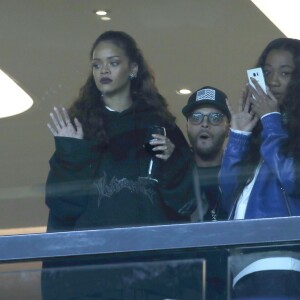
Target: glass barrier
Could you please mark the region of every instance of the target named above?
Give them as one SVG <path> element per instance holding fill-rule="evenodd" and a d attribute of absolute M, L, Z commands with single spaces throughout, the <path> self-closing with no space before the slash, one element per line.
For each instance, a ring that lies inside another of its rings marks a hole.
<path fill-rule="evenodd" d="M 300 255 L 299 253 L 300 243 L 293 243 L 291 244 L 283 244 L 246 247 L 237 247 L 230 250 L 228 260 L 228 295 L 229 299 L 237 299 L 270 300 L 274 299 L 287 300 L 294 300 L 299 299 L 300 295 Z"/>
<path fill-rule="evenodd" d="M 0 264 L 0 299 L 16 299 L 14 300 L 28 299 L 37 300 L 42 299 L 41 292 L 41 262 L 32 262 L 28 263 L 20 263 Z"/>
<path fill-rule="evenodd" d="M 175 300 L 184 299 L 188 300 L 205 299 L 205 265 L 205 261 L 199 259 L 152 261 L 145 261 L 126 263 L 97 263 L 95 256 L 86 264 L 81 261 L 76 260 L 71 263 L 70 261 L 45 263 L 43 269 L 41 269 L 41 263 L 36 263 L 29 265 L 25 265 L 21 263 L 10 265 L 2 265 L 0 275 L 0 298 L 17 300 L 26 299 L 37 300 L 41 299 L 46 300 L 64 299 L 133 300 Z"/>
<path fill-rule="evenodd" d="M 185 0 L 168 1 L 173 7 L 171 17 L 169 7 L 164 1 L 125 1 L 121 7 L 118 1 L 109 1 L 109 16 L 113 18 L 107 23 L 94 13 L 98 8 L 98 1 L 70 1 L 2 0 L 0 14 L 1 59 L 0 73 L 4 72 L 23 90 L 33 98 L 33 106 L 23 113 L 4 117 L 3 113 L 8 104 L 17 103 L 15 94 L 2 95 L 0 109 L 1 166 L 0 199 L 0 235 L 45 232 L 49 216 L 49 210 L 45 202 L 45 185 L 50 168 L 49 161 L 56 149 L 53 135 L 47 127 L 47 123 L 53 123 L 48 113 L 53 112 L 53 107 L 70 107 L 78 96 L 79 91 L 91 72 L 91 63 L 89 56 L 93 43 L 100 34 L 111 28 L 123 29 L 135 39 L 155 75 L 158 88 L 183 134 L 187 138 L 187 120 L 181 111 L 191 95 L 179 95 L 177 89 L 187 84 L 193 92 L 200 87 L 199 76 L 201 72 L 201 82 L 215 85 L 225 91 L 232 103 L 233 109 L 237 104 L 246 81 L 246 67 L 252 66 L 267 43 L 274 37 L 283 35 L 257 8 L 251 1 Z M 145 128 L 134 128 L 138 134 L 127 143 L 121 140 L 113 147 L 112 156 L 119 150 L 115 167 L 103 166 L 111 175 L 112 179 L 116 176 L 120 182 L 117 189 L 138 191 L 137 195 L 146 200 L 153 190 L 137 181 L 138 176 L 144 178 L 149 171 L 151 158 L 143 147 L 146 130 L 146 121 L 151 124 L 149 114 L 145 117 L 141 116 L 141 123 L 145 123 Z M 162 224 L 167 221 L 159 215 L 156 220 L 149 222 L 148 216 L 154 217 L 155 213 L 149 213 L 146 218 L 135 224 Z M 168 167 L 180 168 L 175 181 L 182 175 L 180 161 L 177 155 Z M 170 223 L 184 222 L 180 217 L 173 215 L 171 210 L 166 217 Z M 128 158 L 138 157 L 125 164 L 125 150 L 137 147 L 138 152 L 128 154 Z M 92 185 L 92 191 L 97 193 L 92 211 L 98 209 L 98 186 Z M 104 190 L 111 194 L 116 182 L 110 179 Z M 123 214 L 127 207 L 126 202 L 122 209 L 117 208 L 112 214 Z M 111 128 L 128 130 L 118 121 Z M 178 29 L 186 39 L 182 43 L 178 43 Z M 139 216 L 142 210 L 137 200 L 137 205 L 132 206 Z M 134 136 L 131 129 L 124 136 L 125 141 Z M 187 198 L 186 192 L 176 192 L 176 196 Z M 186 59 L 186 45 L 194 45 L 188 51 L 189 60 Z M 95 179 L 105 179 L 100 169 Z M 174 144 L 173 134 L 167 130 L 167 135 Z M 134 225 L 120 221 L 116 226 Z M 1 78 L 1 93 L 6 85 Z M 170 59 L 170 51 L 174 56 L 175 65 Z M 234 43 L 246 40 L 237 47 Z M 249 35 L 249 30 L 260 34 Z M 179 72 L 183 72 L 180 78 L 176 78 Z M 133 119 L 129 119 L 128 126 L 133 123 Z M 203 12 L 200 19 L 197 12 Z M 250 15 L 242 20 L 240 16 Z M 163 214 L 160 208 L 156 213 Z M 22 58 L 18 49 L 22 49 Z M 222 52 L 218 49 L 222 44 Z M 149 16 L 155 16 L 155 21 Z M 144 210 L 150 209 L 150 204 Z M 134 211 L 128 209 L 128 214 Z M 47 65 L 47 72 L 43 71 Z M 165 115 L 163 111 L 158 115 Z M 185 222 L 190 222 L 189 217 Z"/>
<path fill-rule="evenodd" d="M 235 287 L 245 280 L 243 276 L 237 277 L 240 265 L 247 266 L 249 254 L 264 259 L 275 258 L 280 254 L 284 259 L 288 257 L 292 263 L 292 270 L 300 271 L 298 260 L 300 240 L 299 217 L 282 218 L 189 224 L 182 224 L 159 226 L 120 228 L 101 230 L 4 236 L 0 236 L 0 299 L 20 299 L 27 293 L 26 299 L 105 299 L 96 294 L 98 287 L 113 299 L 205 299 L 213 300 L 244 299 L 235 297 Z M 299 282 L 300 272 L 294 272 L 292 280 Z M 262 297 L 257 299 L 270 299 Z M 284 256 L 286 252 L 290 256 Z M 299 289 L 299 285 L 293 285 Z"/>

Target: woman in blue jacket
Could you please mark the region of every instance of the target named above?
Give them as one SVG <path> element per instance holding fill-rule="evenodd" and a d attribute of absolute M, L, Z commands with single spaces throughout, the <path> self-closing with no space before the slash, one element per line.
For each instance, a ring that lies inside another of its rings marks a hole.
<path fill-rule="evenodd" d="M 232 115 L 231 130 L 227 147 L 224 154 L 220 177 L 220 182 L 224 207 L 230 212 L 231 219 L 247 219 L 296 216 L 300 215 L 300 190 L 298 168 L 300 152 L 300 120 L 299 116 L 300 108 L 300 40 L 286 38 L 280 38 L 269 43 L 259 58 L 257 65 L 263 69 L 267 86 L 267 93 L 264 92 L 256 80 L 252 79 L 255 88 L 248 84 L 240 104 L 238 113 L 231 111 Z M 275 249 L 264 252 L 237 255 L 232 256 L 232 266 L 234 290 L 237 298 L 250 297 L 257 299 L 265 299 L 269 296 L 279 296 L 283 299 L 288 296 L 299 298 L 300 294 L 299 284 L 300 280 L 300 255 L 291 251 L 279 251 Z"/>

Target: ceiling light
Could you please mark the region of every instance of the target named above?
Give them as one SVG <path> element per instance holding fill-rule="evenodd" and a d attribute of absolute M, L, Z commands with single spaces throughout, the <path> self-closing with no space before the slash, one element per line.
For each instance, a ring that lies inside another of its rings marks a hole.
<path fill-rule="evenodd" d="M 300 34 L 299 30 L 300 24 L 299 13 L 300 5 L 299 1 L 291 0 L 278 1 L 270 0 L 251 0 L 266 16 L 284 35 L 290 38 L 295 38 L 300 39 Z"/>
<path fill-rule="evenodd" d="M 104 10 L 99 10 L 95 12 L 96 14 L 100 16 L 104 16 L 107 15 L 108 12 Z"/>
<path fill-rule="evenodd" d="M 176 93 L 180 95 L 187 95 L 191 93 L 191 90 L 187 89 L 178 89 L 180 90 L 176 90 Z"/>
<path fill-rule="evenodd" d="M 0 100 L 1 98 L 0 105 L 0 118 L 9 117 L 23 112 L 29 109 L 33 105 L 33 101 L 31 97 L 13 80 L 0 69 Z"/>
<path fill-rule="evenodd" d="M 109 21 L 112 19 L 110 17 L 104 16 L 100 18 L 102 19 L 101 20 L 105 21 Z"/>

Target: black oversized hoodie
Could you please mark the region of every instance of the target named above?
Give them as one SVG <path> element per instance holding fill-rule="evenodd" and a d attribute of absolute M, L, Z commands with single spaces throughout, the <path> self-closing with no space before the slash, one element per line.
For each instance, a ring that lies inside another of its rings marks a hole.
<path fill-rule="evenodd" d="M 192 160 L 189 147 L 182 133 L 176 125 L 164 123 L 151 107 L 141 102 L 122 112 L 118 112 L 106 110 L 104 114 L 105 125 L 109 140 L 106 146 L 100 145 L 97 141 L 60 137 L 55 137 L 56 150 L 50 161 L 50 169 L 46 186 L 46 203 L 50 209 L 48 224 L 48 231 L 69 230 L 163 224 L 172 222 L 169 211 L 179 211 L 186 198 L 190 199 L 190 189 L 182 184 Z M 174 152 L 166 162 L 161 160 L 157 171 L 158 183 L 142 178 L 147 175 L 150 157 L 143 147 L 146 130 L 151 125 L 165 126 L 167 135 L 175 146 Z"/>

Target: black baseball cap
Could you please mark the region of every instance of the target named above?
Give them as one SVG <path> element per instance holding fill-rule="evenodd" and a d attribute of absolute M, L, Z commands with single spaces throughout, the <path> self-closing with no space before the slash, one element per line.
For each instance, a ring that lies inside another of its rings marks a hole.
<path fill-rule="evenodd" d="M 224 113 L 227 117 L 229 121 L 231 120 L 231 116 L 230 112 L 226 103 L 227 96 L 225 93 L 218 89 L 213 87 L 207 86 L 206 86 L 199 89 L 192 94 L 189 98 L 187 104 L 182 110 L 183 115 L 186 117 L 194 110 L 199 107 L 203 105 L 210 105 L 214 106 Z"/>

